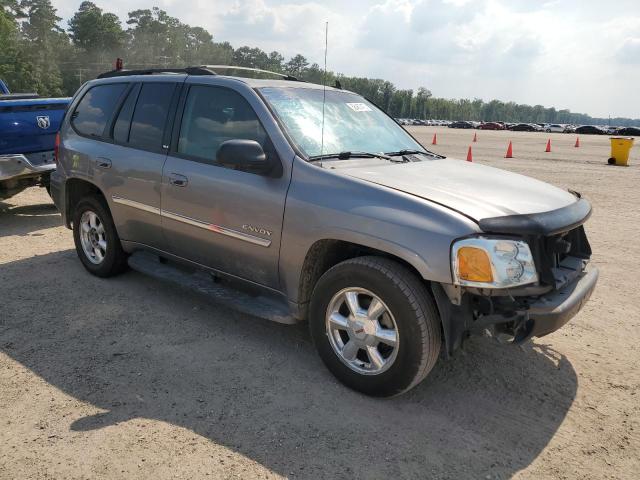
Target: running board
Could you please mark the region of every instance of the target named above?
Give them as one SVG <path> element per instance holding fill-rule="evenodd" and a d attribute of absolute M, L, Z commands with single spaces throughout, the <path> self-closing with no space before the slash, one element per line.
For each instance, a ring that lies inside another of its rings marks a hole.
<path fill-rule="evenodd" d="M 132 254 L 127 261 L 132 269 L 160 280 L 170 282 L 186 290 L 198 292 L 214 302 L 229 308 L 257 317 L 284 324 L 294 324 L 298 321 L 292 316 L 287 304 L 283 301 L 263 295 L 255 296 L 214 280 L 214 276 L 209 272 L 202 270 L 189 271 L 169 262 L 161 261 L 159 256 L 148 252 L 139 251 Z"/>

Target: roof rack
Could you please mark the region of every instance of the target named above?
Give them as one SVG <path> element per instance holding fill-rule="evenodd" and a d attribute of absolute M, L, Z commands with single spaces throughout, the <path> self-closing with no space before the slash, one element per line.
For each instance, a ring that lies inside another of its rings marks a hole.
<path fill-rule="evenodd" d="M 217 70 L 235 70 L 248 71 L 268 74 L 280 77 L 284 80 L 295 81 L 300 81 L 299 79 L 291 75 L 255 68 L 227 65 L 203 65 L 201 66 L 179 68 L 158 68 L 134 70 L 117 69 L 98 75 L 97 79 L 126 76 L 139 75 L 168 74 L 206 75 L 218 75 Z"/>
<path fill-rule="evenodd" d="M 103 73 L 98 75 L 97 79 L 116 77 L 138 75 L 169 74 L 205 75 L 216 75 L 216 73 L 204 67 L 186 67 L 184 68 L 162 68 L 146 69 L 134 70 L 118 69 Z"/>
<path fill-rule="evenodd" d="M 204 65 L 199 68 L 207 69 L 211 71 L 224 70 L 234 70 L 249 71 L 268 74 L 273 75 L 280 77 L 284 80 L 295 81 L 301 81 L 297 77 L 287 74 L 256 68 L 238 66 L 226 65 Z"/>

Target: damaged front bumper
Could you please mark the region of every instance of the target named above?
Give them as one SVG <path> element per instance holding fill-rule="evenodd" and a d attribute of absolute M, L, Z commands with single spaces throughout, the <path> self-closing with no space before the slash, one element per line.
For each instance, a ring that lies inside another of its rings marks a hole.
<path fill-rule="evenodd" d="M 460 294 L 458 302 L 454 303 L 441 284 L 432 284 L 432 288 L 441 316 L 447 354 L 451 354 L 461 346 L 464 339 L 468 335 L 488 331 L 498 338 L 513 343 L 521 343 L 533 337 L 542 337 L 559 329 L 578 313 L 590 297 L 596 286 L 599 275 L 598 268 L 592 267 L 588 270 L 582 269 L 575 271 L 570 275 L 565 274 L 559 287 L 536 296 L 505 296 L 495 297 L 467 292 Z M 557 272 L 558 279 L 562 273 Z"/>
<path fill-rule="evenodd" d="M 541 297 L 535 302 L 530 304 L 527 313 L 532 324 L 528 337 L 540 337 L 553 332 L 564 325 L 579 312 L 590 297 L 596 286 L 600 272 L 593 266 L 589 271 L 583 271 L 576 279 L 559 290 L 550 293 Z"/>

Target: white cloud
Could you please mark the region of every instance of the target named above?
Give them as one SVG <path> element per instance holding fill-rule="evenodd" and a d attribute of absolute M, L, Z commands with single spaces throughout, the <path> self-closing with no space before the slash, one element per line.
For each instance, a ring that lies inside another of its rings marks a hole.
<path fill-rule="evenodd" d="M 532 104 L 540 104 L 603 116 L 607 114 L 640 117 L 640 96 L 635 95 L 640 76 L 640 17 L 636 0 L 618 0 L 604 6 L 600 0 L 349 0 L 319 0 L 304 2 L 289 0 L 108 0 L 94 0 L 104 9 L 118 14 L 124 22 L 128 11 L 157 5 L 186 23 L 207 28 L 218 41 L 228 40 L 236 47 L 243 45 L 257 46 L 267 51 L 277 50 L 288 56 L 301 52 L 312 62 L 323 63 L 324 21 L 330 22 L 329 68 L 346 74 L 384 78 L 403 88 L 428 87 L 436 96 L 510 100 Z M 61 16 L 68 20 L 79 4 L 79 0 L 53 0 Z"/>

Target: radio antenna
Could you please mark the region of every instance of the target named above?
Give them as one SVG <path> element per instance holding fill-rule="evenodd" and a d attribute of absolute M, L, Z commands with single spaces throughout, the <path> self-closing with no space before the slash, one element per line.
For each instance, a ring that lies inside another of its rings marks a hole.
<path fill-rule="evenodd" d="M 328 39 L 328 20 L 325 24 L 325 44 L 324 63 L 323 86 L 323 92 L 322 115 L 321 138 L 321 145 L 320 158 L 322 159 L 324 152 L 324 134 L 325 114 L 326 92 L 327 61 Z"/>

